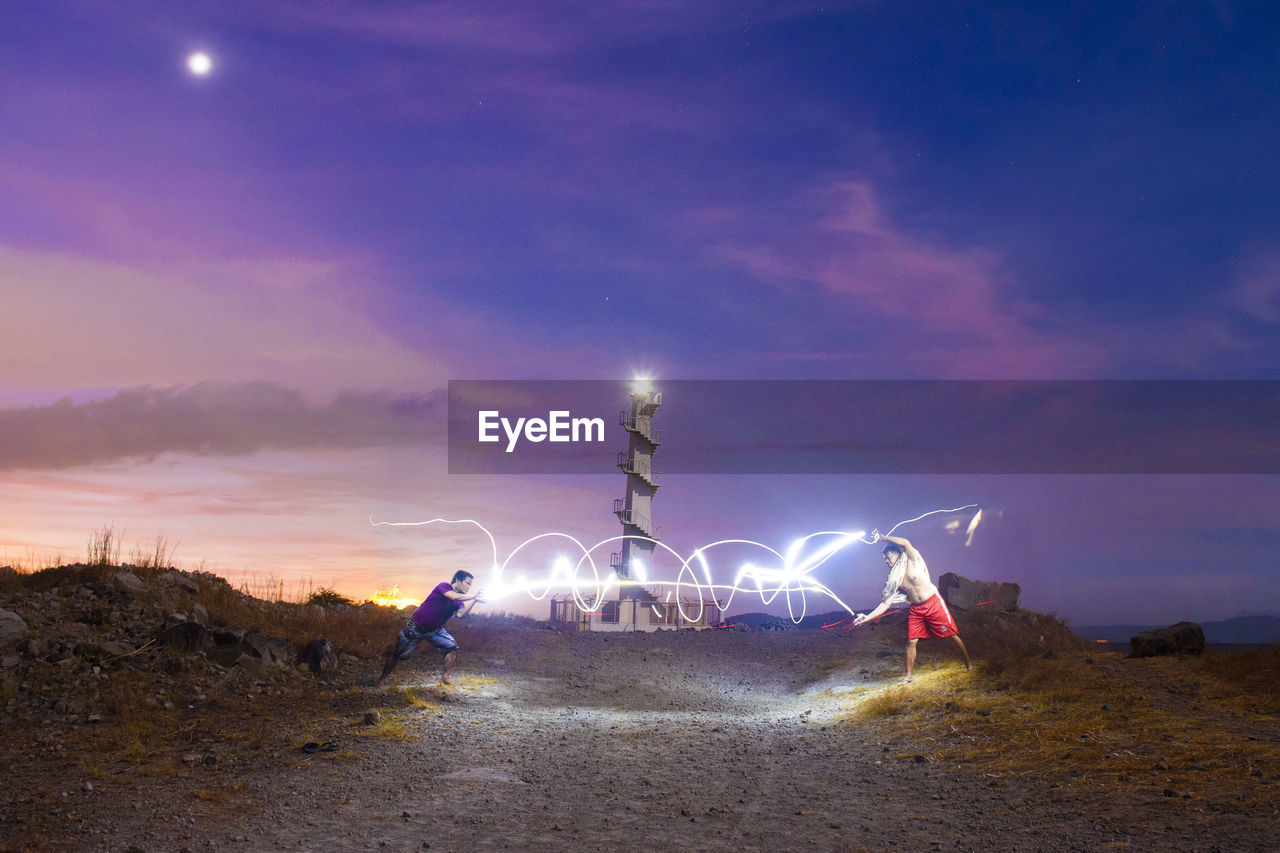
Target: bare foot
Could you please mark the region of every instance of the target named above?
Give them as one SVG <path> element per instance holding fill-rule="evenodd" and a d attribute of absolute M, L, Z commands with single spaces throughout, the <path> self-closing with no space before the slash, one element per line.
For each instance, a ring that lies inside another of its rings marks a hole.
<path fill-rule="evenodd" d="M 900 683 L 900 685 L 904 685 L 911 684 L 913 680 L 912 676 L 905 676 Z"/>
<path fill-rule="evenodd" d="M 381 691 L 385 690 L 385 679 L 379 679 L 374 686 L 374 690 Z"/>
<path fill-rule="evenodd" d="M 452 686 L 454 683 L 450 677 L 446 676 L 441 676 L 441 684 L 448 685 Z"/>

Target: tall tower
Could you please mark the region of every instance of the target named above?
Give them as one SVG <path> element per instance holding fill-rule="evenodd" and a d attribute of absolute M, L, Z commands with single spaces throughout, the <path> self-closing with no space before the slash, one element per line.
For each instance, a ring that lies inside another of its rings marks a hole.
<path fill-rule="evenodd" d="M 660 529 L 652 523 L 652 499 L 660 485 L 659 477 L 652 465 L 653 456 L 660 443 L 660 432 L 652 427 L 651 421 L 662 401 L 661 395 L 646 387 L 639 387 L 631 393 L 630 411 L 620 412 L 620 424 L 629 433 L 629 449 L 618 454 L 618 466 L 627 474 L 627 491 L 625 497 L 614 501 L 614 511 L 622 524 L 624 536 L 639 536 L 654 540 L 660 539 Z M 629 538 L 623 540 L 622 552 L 611 561 L 611 566 L 621 580 L 636 578 L 635 562 L 640 561 L 647 569 L 651 567 L 655 542 Z M 640 586 L 622 586 L 621 597 L 648 597 Z"/>

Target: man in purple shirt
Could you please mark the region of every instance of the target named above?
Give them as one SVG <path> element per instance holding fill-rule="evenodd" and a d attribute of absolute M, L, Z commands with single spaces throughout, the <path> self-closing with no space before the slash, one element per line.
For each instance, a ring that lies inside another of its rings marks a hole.
<path fill-rule="evenodd" d="M 469 613 L 479 599 L 479 593 L 468 593 L 474 578 L 470 572 L 460 570 L 454 574 L 451 582 L 438 584 L 414 612 L 398 636 L 394 647 L 388 649 L 386 662 L 375 689 L 383 689 L 387 679 L 400 660 L 405 660 L 422 641 L 426 640 L 444 655 L 442 683 L 452 684 L 450 677 L 455 661 L 458 643 L 444 627 L 449 618 L 456 614 L 461 618 Z"/>

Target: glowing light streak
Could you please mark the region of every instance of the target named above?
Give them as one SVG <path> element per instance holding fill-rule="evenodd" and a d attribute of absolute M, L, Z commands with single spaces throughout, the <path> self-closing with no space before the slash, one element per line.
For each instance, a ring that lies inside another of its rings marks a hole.
<path fill-rule="evenodd" d="M 809 594 L 827 597 L 852 615 L 854 611 L 828 586 L 812 576 L 815 571 L 854 543 L 874 544 L 865 532 L 819 531 L 794 540 L 783 553 L 763 543 L 746 539 L 724 539 L 698 547 L 687 558 L 662 542 L 638 535 L 620 535 L 587 545 L 567 532 L 544 532 L 528 538 L 499 561 L 496 538 L 477 520 L 436 518 L 413 522 L 374 521 L 370 516 L 372 526 L 414 527 L 438 524 L 471 524 L 483 532 L 489 541 L 491 576 L 487 578 L 482 601 L 490 603 L 522 592 L 538 602 L 555 590 L 569 590 L 577 607 L 586 614 L 600 611 L 610 590 L 636 586 L 666 588 L 666 601 L 675 603 L 684 621 L 699 623 L 708 604 L 726 612 L 738 593 L 756 594 L 767 607 L 784 594 L 790 619 L 798 624 L 807 614 Z M 669 554 L 679 565 L 674 581 L 654 580 L 637 560 L 633 563 L 637 578 L 620 578 L 612 571 L 602 571 L 596 560 L 615 544 L 627 540 L 645 541 Z M 521 570 L 510 583 L 504 576 L 522 554 L 542 540 L 565 540 L 581 552 L 576 561 L 562 556 L 555 558 L 548 573 L 540 582 Z M 745 546 L 762 550 L 770 564 L 742 563 L 730 584 L 714 582 L 708 552 L 731 546 Z M 889 536 L 901 526 L 935 515 L 973 509 L 976 504 L 956 508 L 933 510 L 890 527 Z M 967 533 L 970 539 L 981 515 L 981 511 L 971 520 Z"/>
<path fill-rule="evenodd" d="M 965 547 L 971 546 L 973 540 L 974 534 L 982 518 L 982 510 L 978 509 L 977 513 L 972 518 L 966 530 L 966 536 Z"/>

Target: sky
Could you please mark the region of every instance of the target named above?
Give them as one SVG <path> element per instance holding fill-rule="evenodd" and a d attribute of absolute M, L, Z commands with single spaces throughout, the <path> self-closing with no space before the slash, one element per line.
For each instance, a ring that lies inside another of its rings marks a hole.
<path fill-rule="evenodd" d="M 373 527 L 369 519 L 475 518 L 494 534 L 501 557 L 541 531 L 566 531 L 591 544 L 621 533 L 611 509 L 623 475 L 450 475 L 444 411 L 449 380 L 619 380 L 643 374 L 666 380 L 1280 379 L 1280 16 L 1270 3 L 725 2 L 191 2 L 47 0 L 7 10 L 0 45 L 0 565 L 81 560 L 93 531 L 112 528 L 128 556 L 166 540 L 176 561 L 263 589 L 332 587 L 358 599 L 394 585 L 416 597 L 460 567 L 487 581 L 488 540 L 471 526 Z M 719 538 L 750 538 L 777 548 L 815 531 L 882 529 L 934 509 L 980 504 L 985 519 L 968 547 L 939 515 L 903 528 L 933 569 L 1022 584 L 1024 605 L 1083 624 L 1168 622 L 1280 611 L 1280 483 L 1275 475 L 837 474 L 668 475 L 653 508 L 668 544 L 683 554 Z M 877 550 L 859 546 L 823 567 L 821 579 L 853 607 L 873 606 L 884 580 Z M 542 615 L 546 604 L 514 597 L 488 606 Z M 208 75 L 192 74 L 186 60 L 200 50 L 212 60 Z M 912 411 L 887 398 L 882 417 L 907 421 Z M 740 596 L 733 611 L 771 609 Z"/>

